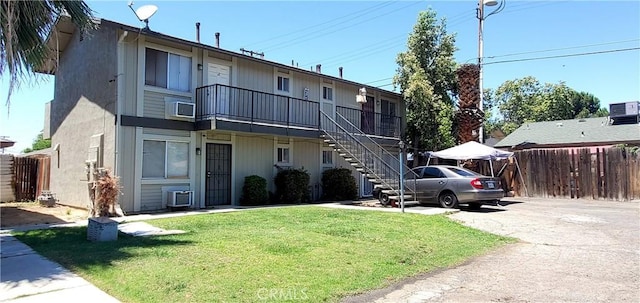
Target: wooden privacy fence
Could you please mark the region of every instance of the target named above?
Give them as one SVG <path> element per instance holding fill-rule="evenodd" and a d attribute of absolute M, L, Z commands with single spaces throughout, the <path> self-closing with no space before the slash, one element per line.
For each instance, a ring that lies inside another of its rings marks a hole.
<path fill-rule="evenodd" d="M 515 154 L 522 172 L 518 171 L 514 160 L 494 161 L 494 173 L 502 177 L 504 190 L 511 191 L 517 196 L 548 197 L 600 199 L 626 201 L 640 198 L 640 154 L 629 149 L 617 148 L 602 149 L 598 148 L 593 152 L 589 148 L 566 150 L 536 150 L 516 151 Z M 485 174 L 490 174 L 487 164 L 482 164 L 480 170 Z M 526 194 L 521 179 L 526 187 Z"/>
<path fill-rule="evenodd" d="M 14 157 L 13 166 L 13 180 L 15 199 L 17 201 L 33 201 L 40 195 L 43 190 L 48 190 L 50 181 L 50 158 L 48 157 L 35 158 L 21 157 Z"/>

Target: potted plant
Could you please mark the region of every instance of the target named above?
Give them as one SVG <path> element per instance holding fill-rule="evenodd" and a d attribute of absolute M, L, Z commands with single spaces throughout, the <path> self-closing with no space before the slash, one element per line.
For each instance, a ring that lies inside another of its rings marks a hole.
<path fill-rule="evenodd" d="M 87 235 L 87 239 L 91 241 L 110 241 L 117 240 L 118 228 L 118 222 L 109 218 L 113 216 L 121 216 L 122 214 L 117 204 L 119 194 L 121 193 L 119 183 L 119 179 L 111 174 L 110 170 L 102 168 L 93 170 L 93 181 L 89 182 L 89 188 L 92 205 L 90 205 L 90 217 L 88 222 Z"/>

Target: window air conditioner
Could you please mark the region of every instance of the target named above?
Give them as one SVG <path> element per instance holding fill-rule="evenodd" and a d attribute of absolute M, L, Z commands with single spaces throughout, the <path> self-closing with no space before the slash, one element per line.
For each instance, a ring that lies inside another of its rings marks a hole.
<path fill-rule="evenodd" d="M 185 118 L 195 118 L 195 105 L 194 103 L 182 102 L 176 101 L 178 102 L 174 102 L 173 107 L 172 115 L 176 117 Z"/>
<path fill-rule="evenodd" d="M 167 192 L 167 206 L 172 207 L 178 207 L 191 206 L 193 197 L 193 191 L 171 191 Z"/>

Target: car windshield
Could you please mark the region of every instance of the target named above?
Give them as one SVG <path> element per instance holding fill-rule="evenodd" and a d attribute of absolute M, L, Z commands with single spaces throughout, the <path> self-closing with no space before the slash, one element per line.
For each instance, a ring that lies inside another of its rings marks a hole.
<path fill-rule="evenodd" d="M 469 177 L 476 176 L 481 176 L 481 174 L 468 170 L 463 168 L 453 167 L 448 167 L 449 170 L 461 176 Z"/>

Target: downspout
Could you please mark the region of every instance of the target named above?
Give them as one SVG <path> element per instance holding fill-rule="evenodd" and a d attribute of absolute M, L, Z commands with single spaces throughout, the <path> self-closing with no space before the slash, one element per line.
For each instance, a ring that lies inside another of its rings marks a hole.
<path fill-rule="evenodd" d="M 121 121 L 121 104 L 124 98 L 124 63 L 123 41 L 128 36 L 128 31 L 124 31 L 119 37 L 117 47 L 117 75 L 116 73 L 117 81 L 117 94 L 115 107 L 116 113 L 115 138 L 114 165 L 114 176 L 120 176 L 119 165 L 119 145 L 120 147 L 119 137 Z"/>

